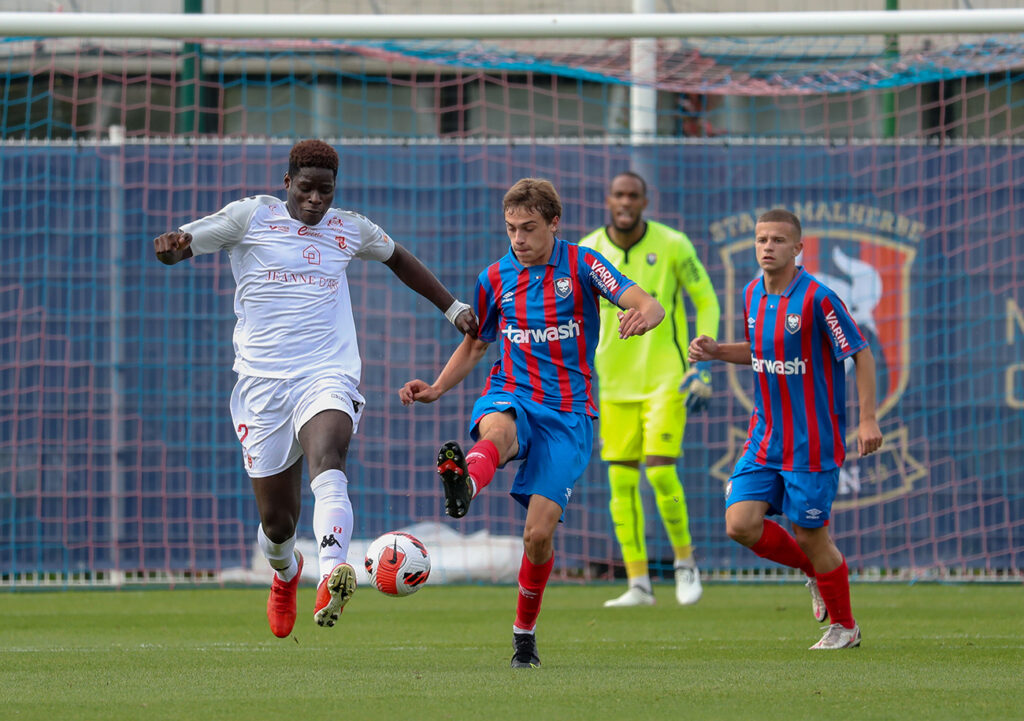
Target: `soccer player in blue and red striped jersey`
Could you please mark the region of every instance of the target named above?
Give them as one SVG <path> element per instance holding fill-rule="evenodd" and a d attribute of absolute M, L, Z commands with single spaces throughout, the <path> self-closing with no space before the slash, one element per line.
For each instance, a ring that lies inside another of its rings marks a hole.
<path fill-rule="evenodd" d="M 858 452 L 862 457 L 880 449 L 883 438 L 876 419 L 875 363 L 870 349 L 840 298 L 795 262 L 803 247 L 799 219 L 787 210 L 777 209 L 761 214 L 755 226 L 756 258 L 764 274 L 744 288 L 746 342 L 720 344 L 705 335 L 692 340 L 688 351 L 691 362 L 717 360 L 751 366 L 755 374 L 755 403 L 744 453 L 729 479 L 726 491 L 726 528 L 729 536 L 762 557 L 806 572 L 815 617 L 820 623 L 830 616 L 832 623 L 812 650 L 858 647 L 861 637 L 851 609 L 848 568 L 827 530 L 845 451 L 846 418 L 845 359 L 854 358 L 859 403 Z M 782 513 L 792 522 L 793 536 L 765 515 Z"/>
<path fill-rule="evenodd" d="M 527 177 L 514 184 L 505 195 L 503 205 L 506 229 L 511 245 L 509 252 L 479 275 L 473 301 L 479 320 L 478 336 L 466 335 L 432 385 L 418 379 L 406 383 L 398 394 L 405 405 L 432 402 L 459 383 L 483 357 L 490 343 L 500 342 L 501 352 L 471 413 L 470 433 L 476 443 L 466 455 L 455 441 L 443 444 L 437 458 L 446 498 L 446 513 L 455 519 L 465 515 L 473 498 L 491 481 L 497 468 L 512 460 L 522 460 L 509 493 L 527 509 L 514 634 L 513 668 L 539 667 L 534 633 L 542 598 L 553 564 L 553 535 L 576 482 L 591 460 L 594 420 L 598 414 L 592 395 L 592 366 L 600 328 L 598 300 L 602 296 L 620 307 L 618 334 L 621 339 L 646 333 L 664 319 L 664 309 L 654 298 L 615 269 L 601 254 L 556 238 L 563 207 L 551 182 Z"/>

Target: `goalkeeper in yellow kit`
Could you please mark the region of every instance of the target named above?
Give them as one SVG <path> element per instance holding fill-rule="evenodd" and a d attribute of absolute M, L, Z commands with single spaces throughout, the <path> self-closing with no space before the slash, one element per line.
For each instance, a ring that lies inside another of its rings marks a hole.
<path fill-rule="evenodd" d="M 702 595 L 700 576 L 694 559 L 684 493 L 676 469 L 687 412 L 702 412 L 711 394 L 710 364 L 700 363 L 691 368 L 685 355 L 689 340 L 686 311 L 681 291 L 686 290 L 696 310 L 696 334 L 717 338 L 720 310 L 713 286 L 687 235 L 660 223 L 644 220 L 642 214 L 648 203 L 645 180 L 633 172 L 624 172 L 613 177 L 606 201 L 611 214 L 610 224 L 587 235 L 579 244 L 599 251 L 619 270 L 660 301 L 666 310 L 665 322 L 646 334 L 623 342 L 616 337 L 618 307 L 601 302 L 601 332 L 595 360 L 599 392 L 602 458 L 609 463 L 610 507 L 628 578 L 627 592 L 603 604 L 608 607 L 650 605 L 655 603 L 648 567 L 644 515 L 639 488 L 642 463 L 675 554 L 676 600 L 683 605 L 696 603 Z"/>

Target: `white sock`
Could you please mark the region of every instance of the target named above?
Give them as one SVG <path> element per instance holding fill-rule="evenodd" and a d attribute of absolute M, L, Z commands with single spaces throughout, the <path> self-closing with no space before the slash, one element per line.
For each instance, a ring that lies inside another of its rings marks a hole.
<path fill-rule="evenodd" d="M 332 469 L 323 472 L 311 481 L 311 487 L 315 498 L 313 520 L 314 539 L 318 543 L 319 567 L 321 577 L 327 576 L 335 566 L 346 561 L 353 530 L 354 514 L 348 494 L 348 479 L 342 470 Z"/>
<path fill-rule="evenodd" d="M 261 524 L 257 534 L 259 546 L 271 567 L 275 569 L 282 581 L 288 582 L 293 579 L 298 570 L 298 565 L 294 550 L 296 539 L 295 535 L 281 543 L 275 543 L 267 537 Z"/>
<path fill-rule="evenodd" d="M 514 634 L 535 635 L 535 628 L 530 630 L 522 629 L 514 625 L 513 626 L 513 630 Z"/>
<path fill-rule="evenodd" d="M 635 586 L 649 594 L 653 593 L 651 580 L 649 575 L 645 576 L 640 576 L 629 579 L 629 586 L 631 587 Z"/>

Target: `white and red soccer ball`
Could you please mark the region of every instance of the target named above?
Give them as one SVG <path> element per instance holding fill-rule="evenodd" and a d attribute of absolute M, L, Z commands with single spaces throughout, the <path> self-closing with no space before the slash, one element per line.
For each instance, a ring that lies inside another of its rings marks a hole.
<path fill-rule="evenodd" d="M 365 568 L 373 585 L 384 594 L 394 596 L 406 596 L 416 592 L 427 581 L 431 567 L 429 555 L 423 543 L 410 534 L 393 530 L 382 535 L 370 544 L 365 557 Z"/>

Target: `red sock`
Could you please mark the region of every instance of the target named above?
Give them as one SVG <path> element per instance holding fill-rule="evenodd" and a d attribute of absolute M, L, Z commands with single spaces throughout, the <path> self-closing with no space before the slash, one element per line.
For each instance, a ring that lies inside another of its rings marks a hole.
<path fill-rule="evenodd" d="M 813 579 L 816 575 L 809 559 L 793 537 L 780 525 L 766 518 L 763 523 L 763 532 L 761 537 L 750 549 L 759 556 L 787 566 L 800 569 L 808 576 Z"/>
<path fill-rule="evenodd" d="M 534 630 L 539 613 L 544 591 L 553 566 L 553 555 L 545 564 L 535 565 L 529 560 L 524 552 L 518 577 L 519 589 L 516 612 L 515 627 L 524 630 Z"/>
<path fill-rule="evenodd" d="M 845 628 L 853 628 L 855 624 L 852 612 L 849 583 L 848 567 L 844 557 L 842 564 L 832 571 L 817 575 L 818 587 L 832 623 L 839 623 Z"/>
<path fill-rule="evenodd" d="M 477 442 L 470 450 L 466 456 L 466 460 L 470 476 L 474 482 L 476 488 L 474 495 L 478 493 L 490 483 L 494 476 L 500 459 L 498 451 L 493 442 L 485 439 Z"/>

